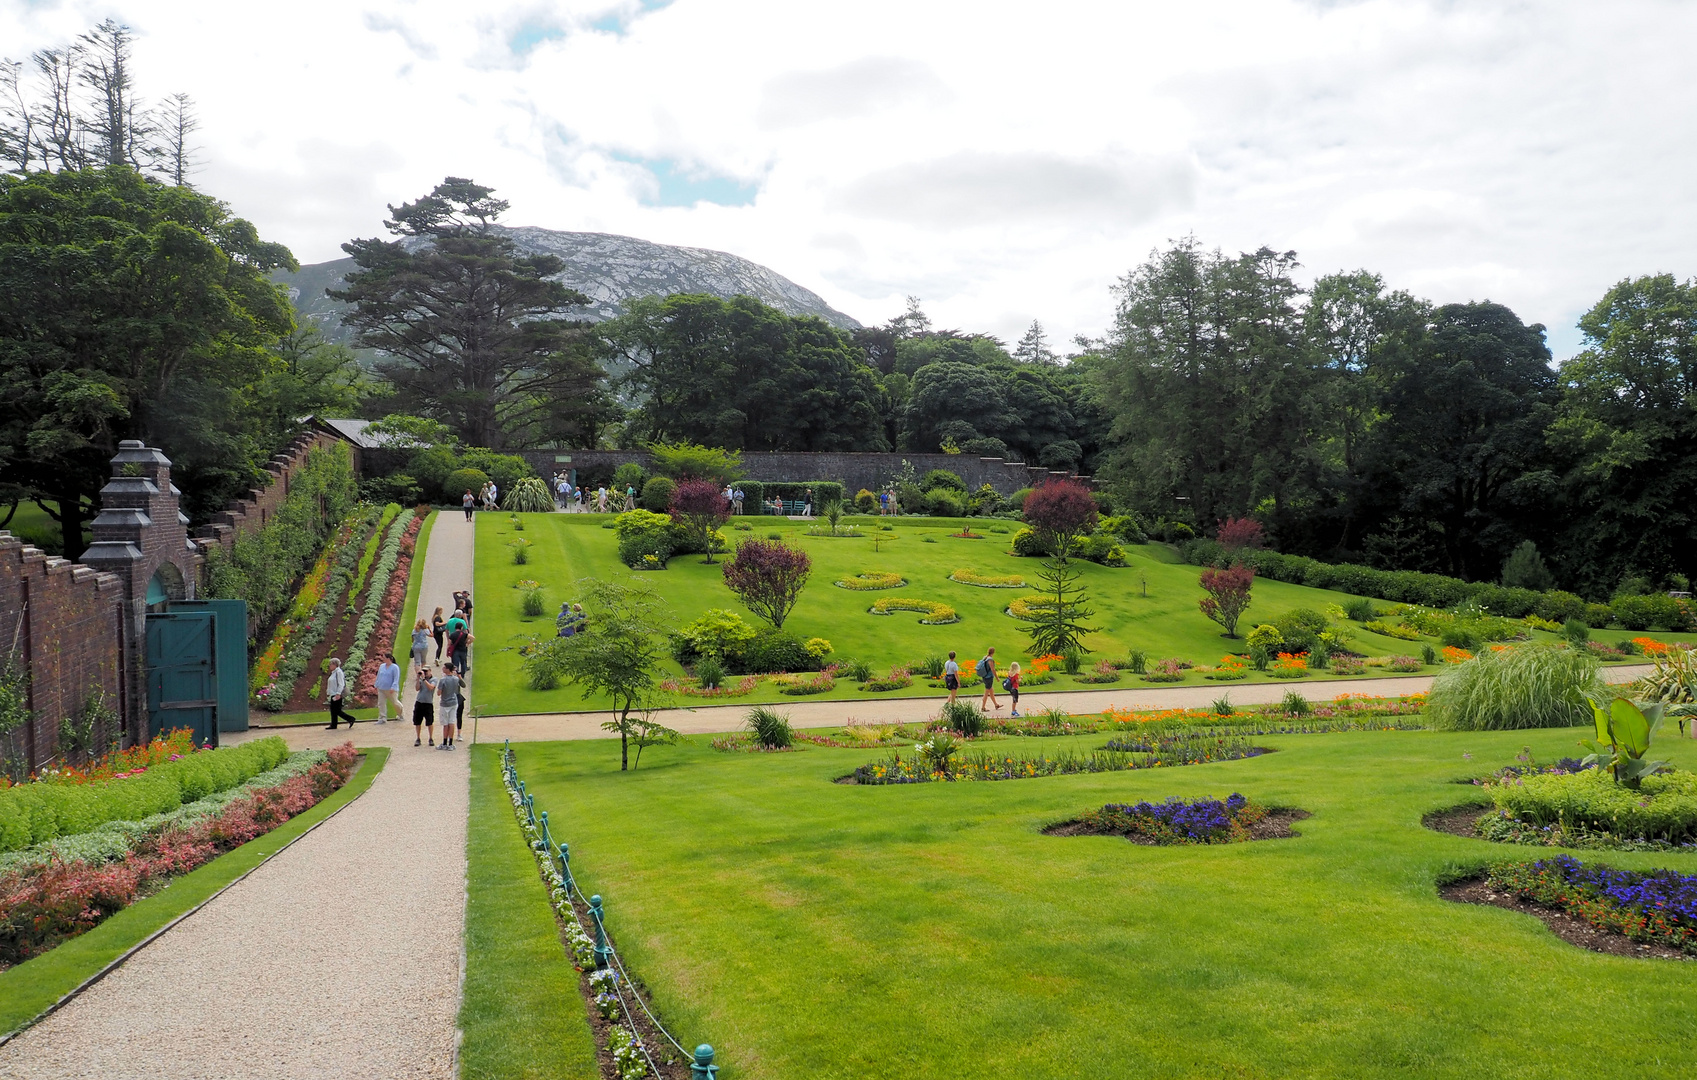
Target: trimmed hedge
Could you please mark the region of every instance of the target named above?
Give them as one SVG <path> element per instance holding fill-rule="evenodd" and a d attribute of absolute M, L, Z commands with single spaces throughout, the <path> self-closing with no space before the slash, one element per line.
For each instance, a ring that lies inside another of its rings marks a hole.
<path fill-rule="evenodd" d="M 1665 596 L 1616 597 L 1609 605 L 1589 604 L 1573 593 L 1557 590 L 1543 592 L 1414 571 L 1385 571 L 1355 564 L 1329 564 L 1308 557 L 1247 548 L 1229 552 L 1215 540 L 1195 539 L 1179 544 L 1184 560 L 1195 565 L 1224 566 L 1236 561 L 1253 567 L 1259 576 L 1290 583 L 1442 609 L 1473 601 L 1491 614 L 1518 619 L 1533 615 L 1559 623 L 1577 617 L 1597 629 L 1614 620 L 1630 630 L 1659 629 L 1673 631 L 1697 629 L 1697 606 Z"/>
<path fill-rule="evenodd" d="M 1687 843 L 1697 838 L 1697 773 L 1679 772 L 1643 778 L 1639 790 L 1615 783 L 1607 770 L 1585 769 L 1573 774 L 1530 775 L 1490 786 L 1490 795 L 1497 808 L 1524 822 L 1536 825 L 1576 826 L 1626 839 L 1662 840 L 1671 843 Z"/>
<path fill-rule="evenodd" d="M 282 738 L 274 736 L 231 748 L 202 751 L 150 767 L 141 774 L 94 783 L 78 784 L 41 781 L 17 785 L 0 791 L 0 851 L 16 851 L 60 837 L 80 834 L 112 821 L 140 820 L 234 787 L 263 772 L 278 767 L 290 754 Z"/>

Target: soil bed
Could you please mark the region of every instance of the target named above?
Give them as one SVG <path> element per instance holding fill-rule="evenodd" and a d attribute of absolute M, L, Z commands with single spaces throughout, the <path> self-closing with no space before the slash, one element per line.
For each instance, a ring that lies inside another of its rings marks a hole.
<path fill-rule="evenodd" d="M 1293 823 L 1310 817 L 1311 813 L 1298 809 L 1271 809 L 1262 819 L 1247 827 L 1250 841 L 1288 838 L 1300 835 L 1292 830 Z M 1185 846 L 1189 845 L 1161 844 L 1150 838 L 1127 834 L 1117 831 L 1104 831 L 1084 822 L 1074 820 L 1045 827 L 1042 831 L 1044 835 L 1057 836 L 1102 835 L 1123 836 L 1132 842 L 1146 846 Z"/>
<path fill-rule="evenodd" d="M 1482 875 L 1439 887 L 1439 895 L 1444 899 L 1458 903 L 1488 905 L 1519 912 L 1540 919 L 1563 941 L 1580 948 L 1611 955 L 1689 961 L 1695 959 L 1677 949 L 1657 944 L 1636 942 L 1623 935 L 1599 929 L 1564 912 L 1542 906 L 1492 885 Z"/>
<path fill-rule="evenodd" d="M 1476 824 L 1481 818 L 1493 812 L 1491 806 L 1479 805 L 1472 805 L 1426 814 L 1421 821 L 1426 828 L 1472 839 L 1485 839 L 1476 833 Z"/>

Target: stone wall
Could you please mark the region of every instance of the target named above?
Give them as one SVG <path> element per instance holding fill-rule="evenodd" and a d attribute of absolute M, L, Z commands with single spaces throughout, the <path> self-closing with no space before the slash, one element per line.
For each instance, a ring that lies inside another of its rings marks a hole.
<path fill-rule="evenodd" d="M 125 590 L 120 577 L 48 555 L 0 530 L 0 649 L 30 673 L 30 703 L 35 722 L 0 739 L 0 754 L 29 772 L 48 765 L 56 757 L 60 721 L 76 715 L 93 694 L 104 694 L 109 707 L 123 712 L 127 687 L 124 646 Z M 99 729 L 93 735 L 100 746 L 118 733 Z"/>
<path fill-rule="evenodd" d="M 933 453 L 843 453 L 743 452 L 742 459 L 748 480 L 775 482 L 837 481 L 843 484 L 850 497 L 860 489 L 876 491 L 895 480 L 907 462 L 920 477 L 932 469 L 945 469 L 959 475 L 973 491 L 987 483 L 1004 496 L 1054 477 L 1071 475 L 997 458 Z M 535 450 L 519 452 L 540 475 L 549 476 L 561 469 L 609 471 L 632 461 L 650 468 L 649 454 L 639 450 Z M 1089 477 L 1078 477 L 1088 485 Z"/>

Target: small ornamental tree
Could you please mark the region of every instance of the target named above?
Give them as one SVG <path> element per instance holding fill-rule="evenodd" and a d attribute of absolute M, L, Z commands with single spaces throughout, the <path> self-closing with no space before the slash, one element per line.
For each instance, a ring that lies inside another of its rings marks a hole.
<path fill-rule="evenodd" d="M 1265 536 L 1262 524 L 1254 518 L 1229 518 L 1219 523 L 1216 536 L 1219 543 L 1230 552 L 1246 548 L 1259 549 L 1265 545 Z"/>
<path fill-rule="evenodd" d="M 712 564 L 712 543 L 714 531 L 730 518 L 730 509 L 718 484 L 711 480 L 689 479 L 679 482 L 672 495 L 670 510 L 672 518 L 683 526 L 700 549 L 706 553 L 705 563 Z"/>
<path fill-rule="evenodd" d="M 1023 516 L 1042 542 L 1043 548 L 1051 553 L 1055 559 L 1064 564 L 1077 540 L 1091 530 L 1097 521 L 1098 509 L 1090 490 L 1076 480 L 1062 479 L 1049 481 L 1031 492 L 1024 501 Z"/>
<path fill-rule="evenodd" d="M 726 585 L 753 613 L 780 627 L 797 602 L 811 570 L 811 560 L 806 552 L 778 541 L 748 539 L 739 545 L 734 556 L 723 565 L 723 574 Z"/>
<path fill-rule="evenodd" d="M 1017 620 L 1025 624 L 1033 656 L 1091 652 L 1082 643 L 1084 636 L 1101 629 L 1084 624 L 1095 612 L 1086 607 L 1087 593 L 1076 583 L 1080 573 L 1057 559 L 1046 562 L 1039 576 L 1044 583 L 1043 601 L 1030 604 L 1026 612 L 1013 614 Z"/>
<path fill-rule="evenodd" d="M 1203 615 L 1225 627 L 1225 637 L 1236 638 L 1235 629 L 1240 617 L 1251 601 L 1251 591 L 1255 574 L 1253 569 L 1237 562 L 1225 569 L 1207 568 L 1202 571 L 1200 585 L 1208 595 L 1199 601 L 1199 607 Z"/>

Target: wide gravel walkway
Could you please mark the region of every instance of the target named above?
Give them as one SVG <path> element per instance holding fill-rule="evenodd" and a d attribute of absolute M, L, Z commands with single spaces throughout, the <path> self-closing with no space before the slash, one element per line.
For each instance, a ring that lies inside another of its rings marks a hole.
<path fill-rule="evenodd" d="M 464 927 L 469 754 L 411 747 L 410 724 L 357 725 L 355 745 L 386 743 L 396 748 L 372 788 L 314 831 L 161 937 L 89 991 L 0 1050 L 0 1076 L 26 1078 L 448 1078 L 454 1075 Z M 444 515 L 433 531 L 423 574 L 423 595 L 445 597 L 471 582 L 472 533 L 460 514 Z M 349 736 L 316 728 L 291 744 L 341 742 Z"/>

